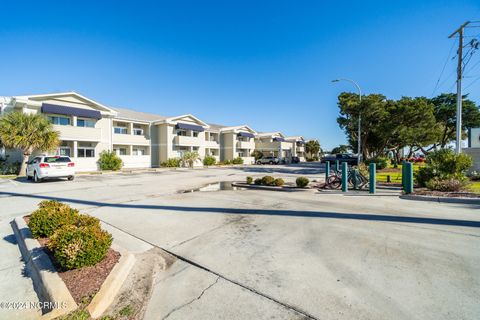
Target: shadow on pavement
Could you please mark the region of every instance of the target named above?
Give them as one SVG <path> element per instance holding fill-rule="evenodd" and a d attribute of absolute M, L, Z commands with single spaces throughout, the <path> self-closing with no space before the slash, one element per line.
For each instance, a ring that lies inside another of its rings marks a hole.
<path fill-rule="evenodd" d="M 480 228 L 480 221 L 431 218 L 400 216 L 373 214 L 361 214 L 333 212 L 311 211 L 277 210 L 229 208 L 172 206 L 162 205 L 149 205 L 125 203 L 111 203 L 49 196 L 43 195 L 37 195 L 9 192 L 0 192 L 1 195 L 53 200 L 102 207 L 141 209 L 188 212 L 223 213 L 230 214 L 241 214 L 245 215 L 249 214 L 260 215 L 307 217 L 319 218 L 336 219 L 374 221 L 395 222 L 423 224 L 470 227 L 475 228 Z M 477 208 L 477 205 L 465 205 L 471 208 Z"/>

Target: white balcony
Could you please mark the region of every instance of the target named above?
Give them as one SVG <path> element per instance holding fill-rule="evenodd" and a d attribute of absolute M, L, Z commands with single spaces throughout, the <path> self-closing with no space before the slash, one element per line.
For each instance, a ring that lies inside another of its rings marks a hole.
<path fill-rule="evenodd" d="M 288 142 L 280 142 L 280 146 L 282 150 L 288 150 L 292 148 L 292 143 Z"/>
<path fill-rule="evenodd" d="M 73 126 L 67 125 L 53 125 L 54 130 L 60 132 L 60 140 L 90 141 L 97 142 L 101 141 L 101 137 L 102 131 L 100 128 L 80 127 Z"/>
<path fill-rule="evenodd" d="M 220 148 L 220 146 L 219 142 L 215 141 L 211 141 L 207 140 L 206 142 L 205 140 L 205 147 L 208 148 Z"/>
<path fill-rule="evenodd" d="M 176 145 L 183 146 L 200 146 L 201 144 L 200 138 L 199 137 L 187 136 L 175 136 L 174 140 L 174 144 Z"/>
<path fill-rule="evenodd" d="M 150 140 L 146 137 L 143 135 L 120 134 L 113 134 L 113 144 L 130 145 L 150 145 Z"/>
<path fill-rule="evenodd" d="M 303 146 L 297 146 L 296 148 L 297 152 L 304 152 L 305 151 L 305 147 Z"/>
<path fill-rule="evenodd" d="M 237 149 L 255 149 L 255 143 L 252 139 L 252 141 L 237 141 L 236 146 Z"/>

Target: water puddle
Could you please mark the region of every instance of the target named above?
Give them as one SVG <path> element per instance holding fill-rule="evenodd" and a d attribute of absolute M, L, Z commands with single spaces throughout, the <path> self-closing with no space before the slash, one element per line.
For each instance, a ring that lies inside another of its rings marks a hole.
<path fill-rule="evenodd" d="M 220 181 L 222 182 L 211 183 L 206 185 L 199 188 L 183 190 L 182 190 L 177 193 L 183 193 L 202 192 L 208 192 L 226 190 L 242 190 L 246 189 L 244 188 L 233 186 L 231 181 Z"/>

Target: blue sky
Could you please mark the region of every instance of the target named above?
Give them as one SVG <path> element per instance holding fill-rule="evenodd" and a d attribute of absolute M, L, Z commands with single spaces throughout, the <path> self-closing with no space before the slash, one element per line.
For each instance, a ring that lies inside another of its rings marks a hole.
<path fill-rule="evenodd" d="M 281 131 L 288 135 L 303 135 L 307 138 L 318 138 L 325 149 L 345 142 L 345 136 L 336 123 L 337 112 L 336 97 L 342 91 L 355 91 L 349 83 L 331 84 L 331 80 L 338 77 L 354 78 L 366 93 L 382 93 L 393 99 L 403 96 L 431 96 L 453 42 L 446 37 L 465 20 L 480 20 L 480 1 L 272 1 L 101 1 L 58 1 L 9 1 L 2 4 L 0 66 L 2 75 L 0 95 L 32 94 L 73 90 L 107 105 L 134 109 L 166 115 L 191 113 L 208 122 L 230 125 L 248 124 L 258 131 Z M 455 61 L 448 61 L 437 93 L 453 89 Z M 466 74 L 465 87 L 480 77 L 480 63 Z M 480 80 L 466 90 L 476 102 L 480 104 Z M 470 61 L 471 68 L 480 60 L 480 51 Z M 480 34 L 479 28 L 470 30 L 472 35 Z"/>

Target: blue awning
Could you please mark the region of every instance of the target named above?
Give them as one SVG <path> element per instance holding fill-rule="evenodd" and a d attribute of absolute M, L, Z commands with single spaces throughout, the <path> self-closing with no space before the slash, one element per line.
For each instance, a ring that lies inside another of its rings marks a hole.
<path fill-rule="evenodd" d="M 238 136 L 251 138 L 255 138 L 255 135 L 251 133 L 247 132 L 240 132 L 236 135 Z"/>
<path fill-rule="evenodd" d="M 44 103 L 42 103 L 41 112 L 44 113 L 64 115 L 68 115 L 80 117 L 90 118 L 97 119 L 101 119 L 101 114 L 99 111 L 72 107 L 68 106 L 64 106 Z"/>
<path fill-rule="evenodd" d="M 276 137 L 272 140 L 279 142 L 285 142 L 285 139 L 281 137 Z"/>
<path fill-rule="evenodd" d="M 201 126 L 189 124 L 183 123 L 177 123 L 176 128 L 178 129 L 182 129 L 195 131 L 202 132 L 204 131 L 204 128 Z"/>
<path fill-rule="evenodd" d="M 305 141 L 301 140 L 300 140 L 296 142 L 298 143 L 296 144 L 304 145 L 305 143 Z"/>

